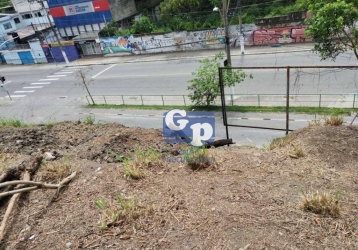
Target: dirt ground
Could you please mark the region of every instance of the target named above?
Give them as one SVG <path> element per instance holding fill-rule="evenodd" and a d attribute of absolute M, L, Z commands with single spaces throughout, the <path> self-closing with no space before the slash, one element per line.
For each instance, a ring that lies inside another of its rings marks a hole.
<path fill-rule="evenodd" d="M 143 152 L 152 149 L 162 157 L 180 157 L 180 145 L 168 145 L 162 141 L 162 131 L 126 127 L 116 124 L 105 124 L 87 125 L 83 123 L 64 122 L 51 125 L 36 126 L 28 128 L 4 128 L 0 130 L 0 175 L 9 169 L 48 151 L 55 159 L 44 161 L 31 179 L 51 183 L 57 183 L 75 170 L 77 175 L 63 192 L 54 200 L 56 190 L 40 189 L 22 195 L 11 218 L 0 248 L 8 250 L 51 249 L 164 249 L 238 249 L 358 249 L 358 128 L 345 126 L 332 127 L 314 126 L 295 131 L 283 140 L 277 140 L 269 148 L 225 147 L 208 149 L 208 154 L 216 161 L 207 168 L 193 171 L 185 162 L 159 162 L 142 166 L 145 177 L 136 181 L 127 176 L 123 159 L 130 159 L 139 147 Z M 338 192 L 340 214 L 336 217 L 305 211 L 302 207 L 304 193 L 323 192 L 333 195 Z M 131 209 L 105 227 L 102 222 L 112 209 L 121 207 L 118 196 L 131 204 Z M 0 200 L 0 219 L 2 220 L 10 198 Z M 104 201 L 108 210 L 100 209 L 97 201 Z"/>

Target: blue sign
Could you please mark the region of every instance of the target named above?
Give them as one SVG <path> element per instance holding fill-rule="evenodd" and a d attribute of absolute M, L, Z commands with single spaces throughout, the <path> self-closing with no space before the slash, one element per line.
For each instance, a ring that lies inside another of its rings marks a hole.
<path fill-rule="evenodd" d="M 215 133 L 215 117 L 213 112 L 187 112 L 184 110 L 174 109 L 163 114 L 163 137 L 165 142 L 170 143 L 189 143 L 194 146 L 200 147 L 206 142 L 213 142 Z"/>

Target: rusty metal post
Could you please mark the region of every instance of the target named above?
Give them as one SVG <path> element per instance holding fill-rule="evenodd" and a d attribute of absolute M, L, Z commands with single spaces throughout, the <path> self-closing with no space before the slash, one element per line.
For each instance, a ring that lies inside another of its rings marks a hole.
<path fill-rule="evenodd" d="M 287 85 L 286 102 L 286 135 L 288 134 L 289 128 L 289 107 L 290 103 L 289 99 L 290 91 L 290 66 L 287 66 Z"/>
<path fill-rule="evenodd" d="M 227 124 L 226 107 L 225 95 L 223 83 L 223 77 L 222 68 L 219 68 L 219 84 L 220 88 L 221 96 L 222 109 L 223 121 L 226 131 L 226 135 L 227 139 L 229 139 L 228 126 Z M 225 70 L 227 70 L 226 67 Z"/>

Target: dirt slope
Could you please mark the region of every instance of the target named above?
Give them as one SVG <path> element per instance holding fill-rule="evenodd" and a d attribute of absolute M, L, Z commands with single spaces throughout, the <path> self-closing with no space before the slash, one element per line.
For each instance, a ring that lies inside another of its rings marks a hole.
<path fill-rule="evenodd" d="M 178 155 L 179 145 L 166 145 L 162 140 L 161 131 L 126 127 L 116 124 L 86 125 L 82 123 L 65 122 L 49 126 L 16 129 L 12 128 L 0 130 L 1 170 L 20 164 L 24 160 L 49 151 L 56 158 L 43 164 L 32 179 L 54 183 L 76 170 L 78 175 L 56 201 L 52 201 L 56 190 L 39 190 L 23 195 L 12 217 L 0 249 L 187 249 L 358 249 L 358 173 L 358 128 L 345 126 L 335 127 L 311 127 L 296 131 L 284 139 L 276 141 L 269 149 L 226 147 L 207 150 L 217 163 L 205 169 L 193 171 L 185 163 L 175 162 L 149 163 L 145 168 L 145 179 L 135 180 L 127 177 L 122 159 L 131 159 L 136 147 L 140 146 L 142 151 L 152 147 L 164 157 L 183 157 Z M 327 191 L 330 195 L 339 191 L 340 213 L 338 217 L 326 216 L 305 211 L 301 208 L 303 192 Z M 105 215 L 94 202 L 104 200 L 109 208 L 119 207 L 117 195 L 130 202 L 132 209 L 106 228 L 100 227 Z M 0 220 L 4 215 L 9 198 L 0 200 Z"/>

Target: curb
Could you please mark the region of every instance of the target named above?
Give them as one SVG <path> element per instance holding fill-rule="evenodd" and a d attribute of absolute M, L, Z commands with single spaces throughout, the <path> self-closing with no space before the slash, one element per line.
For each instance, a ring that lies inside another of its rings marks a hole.
<path fill-rule="evenodd" d="M 105 65 L 107 65 L 119 63 L 136 63 L 149 62 L 166 61 L 185 60 L 199 58 L 204 58 L 213 57 L 209 55 L 207 56 L 203 56 L 183 57 L 170 58 L 160 59 L 153 59 L 141 60 L 137 59 L 133 61 L 113 62 L 92 63 L 82 64 L 69 65 L 65 67 L 82 66 Z M 275 54 L 290 53 L 303 52 L 312 51 L 312 49 L 302 49 L 298 50 L 292 50 L 282 51 L 262 52 L 255 52 L 243 54 L 233 54 L 230 56 L 243 56 L 248 55 L 246 56 L 255 55 L 260 55 Z"/>

